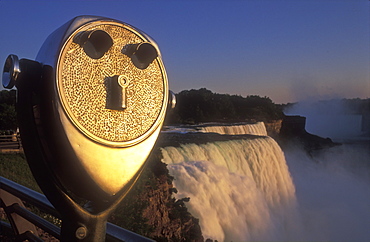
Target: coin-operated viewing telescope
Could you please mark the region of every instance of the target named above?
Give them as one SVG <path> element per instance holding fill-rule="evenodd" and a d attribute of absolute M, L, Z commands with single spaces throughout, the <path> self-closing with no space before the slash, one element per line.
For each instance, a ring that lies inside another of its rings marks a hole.
<path fill-rule="evenodd" d="M 24 59 L 20 59 L 15 55 L 9 55 L 4 66 L 3 77 L 3 86 L 7 88 L 17 87 L 17 110 L 22 142 L 28 163 L 40 187 L 51 202 L 62 215 L 62 240 L 97 241 L 104 240 L 106 223 L 107 218 L 129 190 L 138 178 L 160 132 L 171 95 L 169 92 L 166 74 L 158 47 L 152 39 L 142 32 L 127 24 L 115 20 L 92 16 L 80 16 L 69 21 L 50 35 L 41 48 L 35 61 Z"/>

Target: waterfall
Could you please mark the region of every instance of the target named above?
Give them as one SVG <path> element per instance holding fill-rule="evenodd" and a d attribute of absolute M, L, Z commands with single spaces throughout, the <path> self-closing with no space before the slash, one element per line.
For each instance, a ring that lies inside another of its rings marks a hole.
<path fill-rule="evenodd" d="M 267 136 L 267 133 L 266 128 L 263 122 L 258 122 L 253 124 L 248 124 L 228 125 L 217 125 L 207 126 L 201 127 L 200 131 L 208 133 L 211 132 L 222 134 L 234 135 L 245 134 Z"/>
<path fill-rule="evenodd" d="M 289 240 L 298 230 L 298 219 L 296 205 L 295 189 L 282 151 L 279 146 L 272 138 L 267 136 L 254 139 L 221 141 L 198 145 L 194 144 L 188 144 L 177 147 L 162 147 L 163 162 L 167 163 L 170 174 L 175 177 L 174 184 L 180 193 L 176 194 L 177 199 L 190 197 L 187 207 L 194 216 L 200 219 L 200 224 L 205 239 L 209 238 L 220 241 L 273 240 Z"/>
<path fill-rule="evenodd" d="M 220 123 L 205 123 L 201 125 L 195 125 L 173 126 L 165 126 L 162 132 L 173 133 L 173 132 L 178 133 L 198 132 L 209 133 L 214 133 L 232 135 L 248 134 L 253 135 L 263 136 L 267 136 L 266 128 L 264 122 L 258 122 L 254 123 L 243 123 L 231 124 L 227 125 Z"/>

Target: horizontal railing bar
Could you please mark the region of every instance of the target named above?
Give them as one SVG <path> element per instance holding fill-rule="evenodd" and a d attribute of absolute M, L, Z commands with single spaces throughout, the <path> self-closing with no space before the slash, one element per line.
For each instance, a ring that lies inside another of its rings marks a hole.
<path fill-rule="evenodd" d="M 14 204 L 10 206 L 12 207 L 11 208 L 14 212 L 30 222 L 47 232 L 53 236 L 58 239 L 60 239 L 60 228 L 44 219 L 34 214 L 28 210 L 22 207 L 18 204 Z"/>
<path fill-rule="evenodd" d="M 14 146 L 18 144 L 18 142 L 12 142 L 8 141 L 10 142 L 0 142 L 2 147 L 7 146 Z"/>
<path fill-rule="evenodd" d="M 15 135 L 0 135 L 0 141 L 7 140 L 17 142 L 19 140 L 19 136 Z"/>
<path fill-rule="evenodd" d="M 25 201 L 37 207 L 45 212 L 50 214 L 60 219 L 60 215 L 49 201 L 44 195 L 30 189 L 12 181 L 1 176 L 0 177 L 0 187 L 4 190 Z M 146 242 L 155 241 L 150 239 L 118 226 L 108 222 L 107 225 L 107 241 L 125 241 L 129 242 L 131 241 Z M 52 234 L 55 232 L 51 232 L 44 230 L 57 238 L 60 238 Z M 44 228 L 38 226 L 42 229 Z"/>
<path fill-rule="evenodd" d="M 17 236 L 17 240 L 15 241 L 23 241 L 38 242 L 42 242 L 44 241 L 40 238 L 36 236 L 36 235 L 29 231 L 27 231 Z"/>
<path fill-rule="evenodd" d="M 4 221 L 0 221 L 0 228 L 4 229 L 2 230 L 4 231 L 13 233 L 13 230 L 10 224 Z"/>
<path fill-rule="evenodd" d="M 122 241 L 122 238 L 124 238 L 124 241 L 127 242 L 153 242 L 155 241 L 130 231 L 111 223 L 107 223 L 107 239 L 110 241 Z"/>
<path fill-rule="evenodd" d="M 2 235 L 6 234 L 6 236 L 10 236 L 12 239 L 9 239 L 9 241 L 13 241 L 13 238 L 15 241 L 27 241 L 25 240 L 32 242 L 43 242 L 43 240 L 31 232 L 30 231 L 26 231 L 26 232 L 19 235 L 15 235 L 12 227 L 10 224 L 4 221 L 0 221 L 0 228 L 2 229 L 0 232 Z M 8 241 L 7 239 L 6 241 Z M 3 233 L 5 234 L 2 234 Z M 14 235 L 14 238 L 13 237 Z"/>
<path fill-rule="evenodd" d="M 37 192 L 19 184 L 10 180 L 0 176 L 0 184 L 2 189 L 27 202 L 37 207 L 45 212 L 50 214 L 60 219 L 60 215 L 49 201 L 44 195 Z"/>

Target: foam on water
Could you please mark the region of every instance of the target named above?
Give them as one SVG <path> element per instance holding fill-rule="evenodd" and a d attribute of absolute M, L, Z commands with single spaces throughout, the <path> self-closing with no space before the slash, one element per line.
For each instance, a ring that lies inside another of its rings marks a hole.
<path fill-rule="evenodd" d="M 178 189 L 177 199 L 190 197 L 187 207 L 192 214 L 199 219 L 204 238 L 209 238 L 221 241 L 368 241 L 370 234 L 368 227 L 370 223 L 370 144 L 367 139 L 323 150 L 310 156 L 298 145 L 286 150 L 284 154 L 276 142 L 265 134 L 266 130 L 263 122 L 253 126 L 257 131 L 252 133 L 249 124 L 226 126 L 210 125 L 197 130 L 203 132 L 214 132 L 231 135 L 238 134 L 250 134 L 263 135 L 254 139 L 213 142 L 200 145 L 188 144 L 177 147 L 166 147 L 162 149 L 163 161 L 167 164 L 171 175 L 175 177 L 174 184 Z"/>
<path fill-rule="evenodd" d="M 246 134 L 263 136 L 267 136 L 267 133 L 265 125 L 263 122 L 259 122 L 255 123 L 240 123 L 232 125 L 227 125 L 219 123 L 207 123 L 200 125 L 195 125 L 173 126 L 165 126 L 162 132 L 173 133 L 186 133 L 193 132 L 214 133 L 232 135 Z"/>
<path fill-rule="evenodd" d="M 192 214 L 199 219 L 204 237 L 225 241 L 268 240 L 290 240 L 299 229 L 299 220 L 297 215 L 295 189 L 282 151 L 276 142 L 271 137 L 261 137 L 253 140 L 236 140 L 210 143 L 201 145 L 189 144 L 178 147 L 166 147 L 162 149 L 163 160 L 168 166 L 171 175 L 175 177 L 174 184 L 179 190 L 176 198 L 191 197 L 190 201 L 187 206 Z"/>
<path fill-rule="evenodd" d="M 208 133 L 211 132 L 222 134 L 234 135 L 245 134 L 256 135 L 263 136 L 267 136 L 267 133 L 266 128 L 263 122 L 258 122 L 254 124 L 248 124 L 228 125 L 222 125 L 206 126 L 201 128 L 200 131 Z"/>

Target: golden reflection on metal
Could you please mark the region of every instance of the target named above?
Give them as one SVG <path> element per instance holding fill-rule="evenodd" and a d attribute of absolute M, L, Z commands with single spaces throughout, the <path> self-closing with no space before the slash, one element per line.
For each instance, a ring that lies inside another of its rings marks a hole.
<path fill-rule="evenodd" d="M 127 107 L 126 102 L 126 89 L 129 84 L 129 82 L 127 78 L 121 75 L 118 78 L 118 83 L 121 88 L 121 93 L 120 98 L 121 108 L 125 109 Z"/>
<path fill-rule="evenodd" d="M 56 109 L 66 135 L 75 155 L 92 180 L 109 196 L 115 195 L 140 174 L 144 164 L 159 134 L 167 108 L 169 95 L 166 73 L 156 46 L 148 37 L 129 26 L 119 22 L 100 20 L 86 23 L 74 30 L 65 40 L 56 63 L 56 90 L 58 98 Z M 106 33 L 112 40 L 112 44 L 108 49 L 108 45 L 96 55 L 93 52 L 94 48 L 100 50 L 99 46 L 92 48 L 85 48 L 84 43 L 80 38 L 87 33 L 97 33 L 108 40 Z M 133 57 L 121 52 L 126 46 L 141 46 L 140 43 L 146 43 L 142 51 L 138 55 L 144 64 L 134 62 Z M 150 53 L 149 58 L 144 58 L 141 54 Z M 78 181 L 78 177 L 74 177 L 69 179 Z M 155 48 L 155 56 L 151 48 Z"/>
<path fill-rule="evenodd" d="M 101 144 L 112 147 L 127 147 L 141 142 L 154 132 L 163 122 L 168 95 L 167 86 L 167 79 L 161 59 L 157 58 L 143 70 L 133 64 L 130 57 L 122 53 L 124 46 L 147 42 L 146 38 L 128 26 L 121 23 L 98 21 L 86 25 L 77 30 L 66 40 L 59 57 L 57 67 L 57 87 L 59 96 L 67 117 L 85 136 Z M 92 32 L 98 30 L 105 31 L 112 39 L 114 44 L 99 58 L 91 58 L 78 43 L 74 42 L 75 35 Z M 121 88 L 121 110 L 109 107 L 109 98 L 113 96 L 111 85 L 107 85 L 106 80 L 118 75 L 118 83 Z"/>

